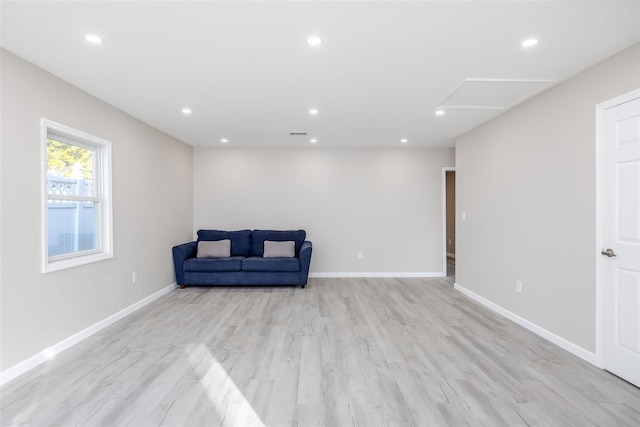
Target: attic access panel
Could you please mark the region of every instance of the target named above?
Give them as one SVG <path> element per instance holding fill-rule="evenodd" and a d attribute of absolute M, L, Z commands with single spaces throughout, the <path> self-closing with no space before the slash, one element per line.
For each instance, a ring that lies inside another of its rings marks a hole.
<path fill-rule="evenodd" d="M 506 110 L 515 106 L 543 91 L 558 81 L 554 80 L 503 79 L 465 79 L 465 81 L 445 97 L 438 107 L 440 109 L 483 109 Z"/>

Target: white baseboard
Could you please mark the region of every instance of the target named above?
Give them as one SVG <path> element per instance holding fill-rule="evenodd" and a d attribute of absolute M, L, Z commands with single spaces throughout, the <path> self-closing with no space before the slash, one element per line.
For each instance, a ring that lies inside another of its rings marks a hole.
<path fill-rule="evenodd" d="M 309 274 L 309 277 L 314 278 L 433 278 L 446 277 L 445 273 L 439 272 L 316 272 Z"/>
<path fill-rule="evenodd" d="M 455 282 L 454 288 L 468 297 L 481 304 L 487 308 L 497 313 L 544 338 L 567 351 L 584 360 L 596 366 L 596 354 L 585 349 L 547 330 L 532 322 L 513 313 L 460 285 Z"/>
<path fill-rule="evenodd" d="M 154 301 L 177 287 L 177 283 L 173 283 L 114 314 L 75 334 L 32 356 L 27 359 L 0 373 L 0 386 L 5 384 L 25 373 L 58 354 L 76 344 L 132 313 Z"/>

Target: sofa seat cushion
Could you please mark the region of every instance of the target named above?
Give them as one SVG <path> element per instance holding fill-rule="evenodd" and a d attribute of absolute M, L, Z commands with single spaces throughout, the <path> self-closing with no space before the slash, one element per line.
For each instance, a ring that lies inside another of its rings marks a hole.
<path fill-rule="evenodd" d="M 242 271 L 263 272 L 295 272 L 300 271 L 300 264 L 298 258 L 274 258 L 252 257 L 243 259 L 242 264 Z"/>
<path fill-rule="evenodd" d="M 245 258 L 238 256 L 239 257 L 217 258 L 191 258 L 184 261 L 184 270 L 192 272 L 220 272 L 241 271 L 242 267 L 242 263 Z"/>

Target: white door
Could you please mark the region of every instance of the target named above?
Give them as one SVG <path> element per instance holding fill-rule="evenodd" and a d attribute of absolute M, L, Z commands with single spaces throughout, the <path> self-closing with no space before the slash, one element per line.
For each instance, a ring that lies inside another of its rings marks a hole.
<path fill-rule="evenodd" d="M 603 126 L 603 249 L 603 368 L 640 387 L 640 97 L 605 110 L 603 116 L 604 121 Z"/>

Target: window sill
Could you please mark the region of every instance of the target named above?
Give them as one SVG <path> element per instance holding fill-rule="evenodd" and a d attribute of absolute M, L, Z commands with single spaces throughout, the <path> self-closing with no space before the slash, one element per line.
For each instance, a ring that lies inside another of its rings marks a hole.
<path fill-rule="evenodd" d="M 97 253 L 75 257 L 67 258 L 54 261 L 47 261 L 43 268 L 43 273 L 47 273 L 66 269 L 114 258 L 112 252 L 102 252 Z"/>

